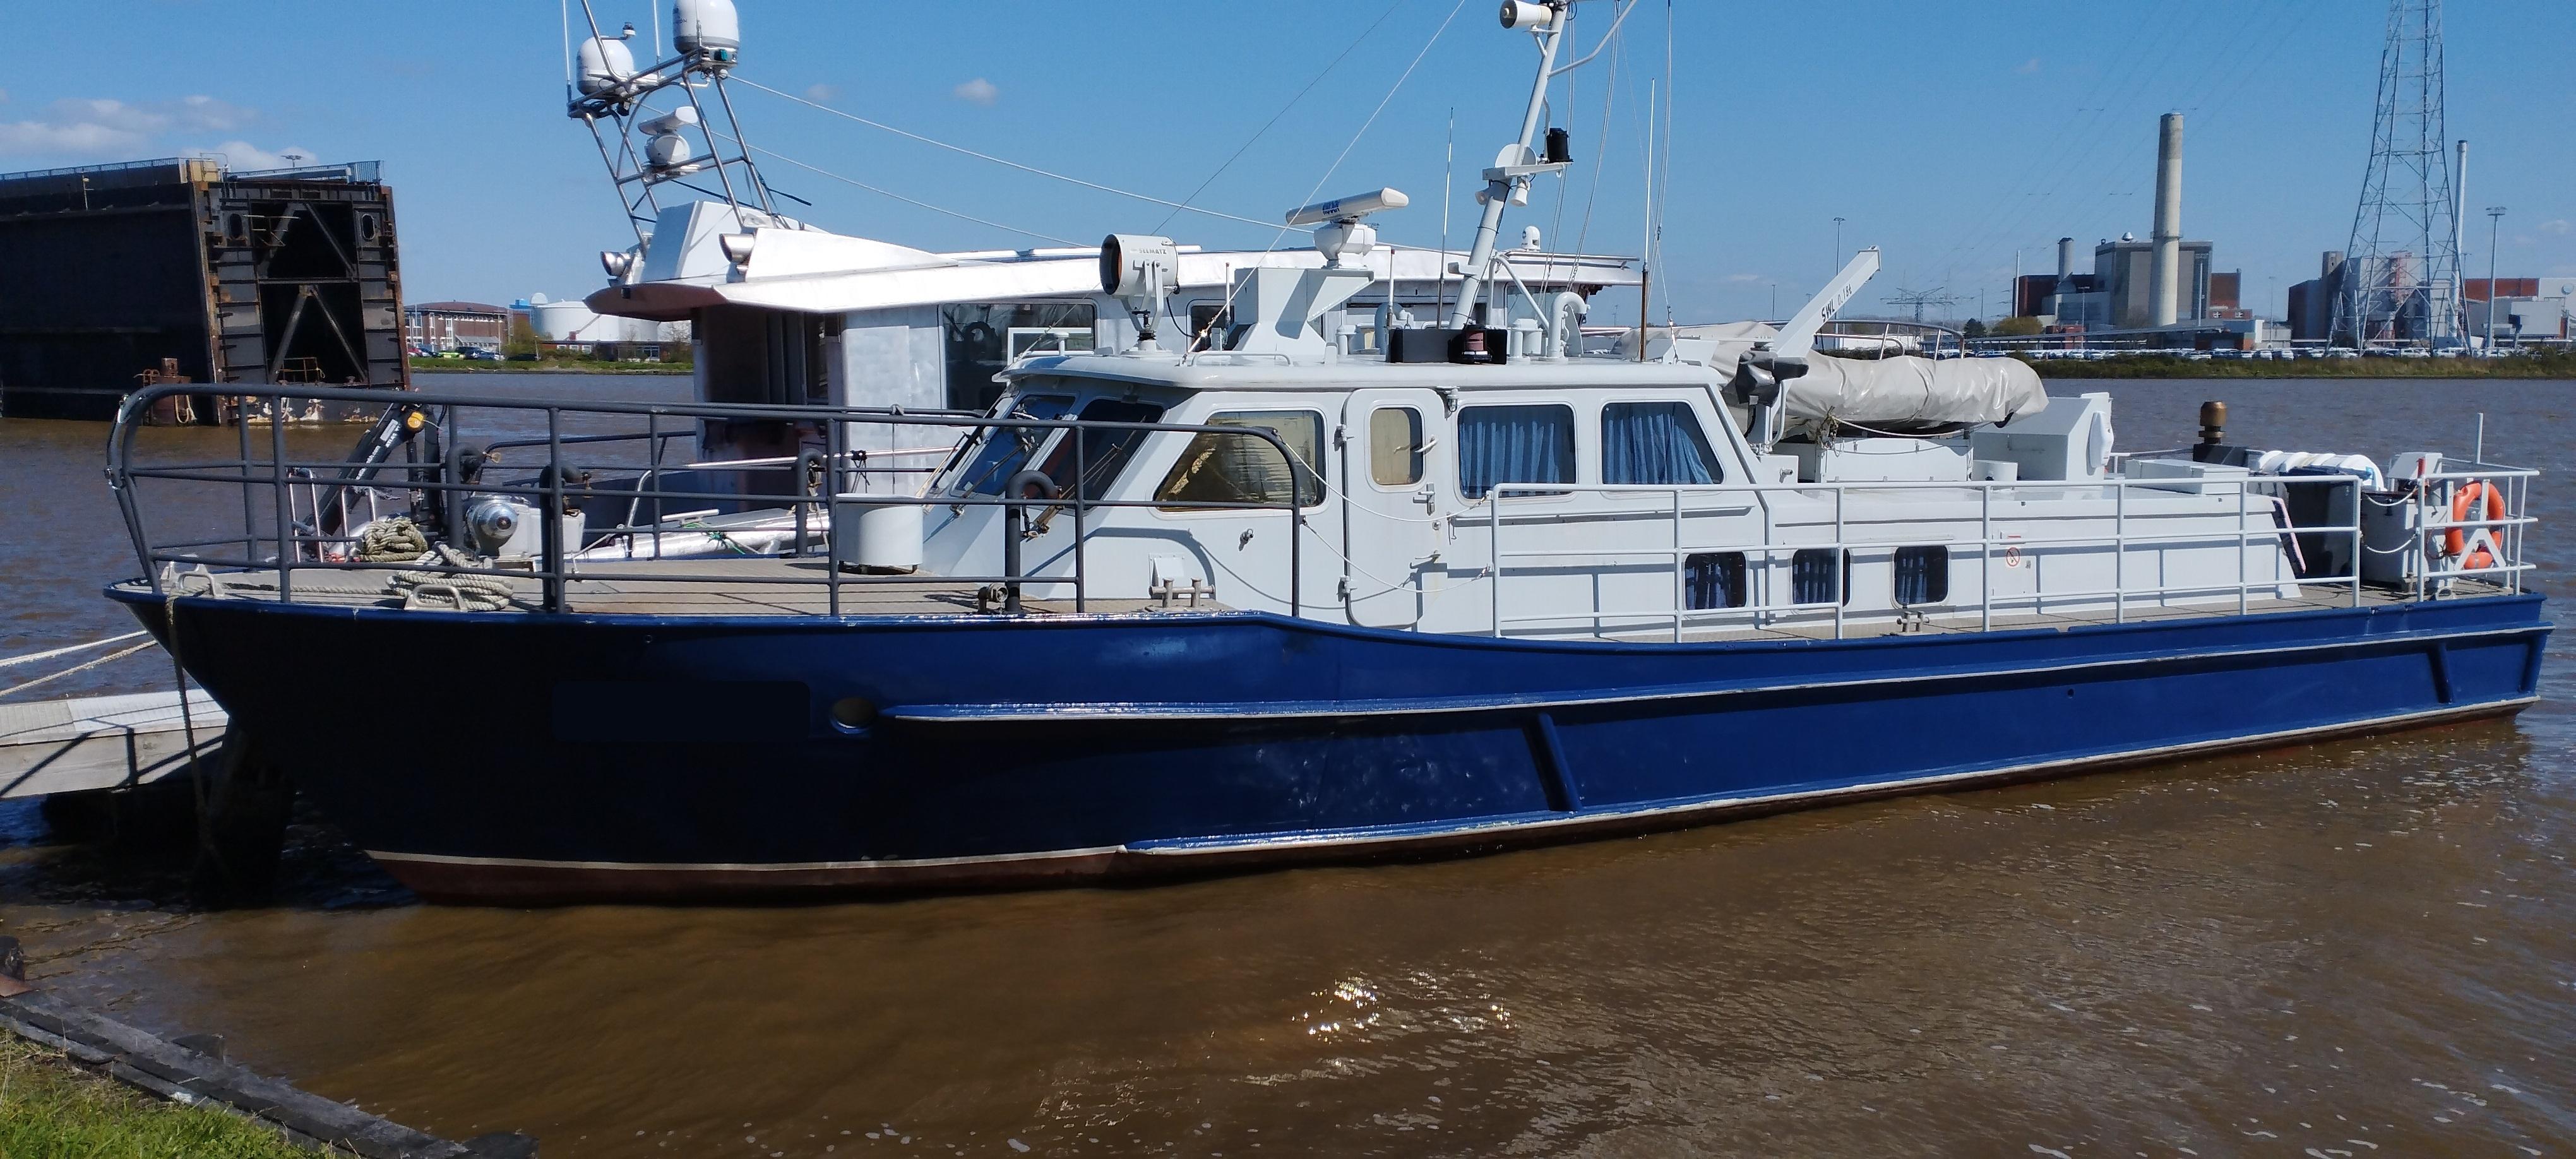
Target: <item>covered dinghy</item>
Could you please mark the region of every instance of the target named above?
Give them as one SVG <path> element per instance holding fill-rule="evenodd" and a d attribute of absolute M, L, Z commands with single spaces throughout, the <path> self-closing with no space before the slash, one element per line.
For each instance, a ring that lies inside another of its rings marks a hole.
<path fill-rule="evenodd" d="M 1806 374 L 1781 382 L 1781 400 L 1790 426 L 1818 427 L 1838 422 L 1875 429 L 1909 432 L 1933 428 L 2003 422 L 2044 409 L 2049 401 L 2039 375 L 2026 363 L 2016 358 L 1972 358 L 1936 360 L 1910 356 L 1868 360 L 1822 356 L 1810 358 Z"/>

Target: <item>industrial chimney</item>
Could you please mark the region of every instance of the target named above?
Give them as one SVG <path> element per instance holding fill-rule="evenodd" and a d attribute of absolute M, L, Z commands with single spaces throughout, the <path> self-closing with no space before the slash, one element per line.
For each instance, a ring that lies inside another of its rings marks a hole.
<path fill-rule="evenodd" d="M 2179 321 L 2181 237 L 2180 216 L 2182 189 L 2182 115 L 2171 112 L 2161 117 L 2149 300 L 2152 326 L 2169 326 Z"/>

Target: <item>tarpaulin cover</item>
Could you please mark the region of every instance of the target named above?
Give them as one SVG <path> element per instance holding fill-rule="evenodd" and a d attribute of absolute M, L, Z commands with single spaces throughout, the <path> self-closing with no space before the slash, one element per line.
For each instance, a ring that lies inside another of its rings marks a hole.
<path fill-rule="evenodd" d="M 1902 429 L 1942 424 L 1998 423 L 2044 409 L 2049 400 L 2039 376 L 2028 364 L 2017 358 L 1968 358 L 1936 360 L 1908 356 L 1869 360 L 1818 356 L 1810 358 L 1807 374 L 1782 382 L 1782 402 L 1792 425 L 1832 421 L 1870 427 Z"/>

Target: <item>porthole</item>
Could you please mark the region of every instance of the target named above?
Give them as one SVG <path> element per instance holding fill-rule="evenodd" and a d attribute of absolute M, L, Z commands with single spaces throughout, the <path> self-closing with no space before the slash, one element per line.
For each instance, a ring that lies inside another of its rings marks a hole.
<path fill-rule="evenodd" d="M 372 214 L 359 214 L 357 221 L 358 236 L 361 242 L 372 244 L 378 240 L 380 231 L 377 217 Z"/>

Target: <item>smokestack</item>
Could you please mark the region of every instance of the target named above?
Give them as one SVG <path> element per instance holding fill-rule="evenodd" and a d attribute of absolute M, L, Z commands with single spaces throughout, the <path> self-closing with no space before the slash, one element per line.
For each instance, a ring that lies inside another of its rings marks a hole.
<path fill-rule="evenodd" d="M 2074 239 L 2070 237 L 2061 237 L 2057 243 L 2057 278 L 2062 285 L 2071 279 L 2074 250 Z"/>
<path fill-rule="evenodd" d="M 2179 279 L 2180 267 L 2183 117 L 2176 112 L 2161 117 L 2150 287 L 2151 325 L 2170 326 L 2179 320 Z"/>

